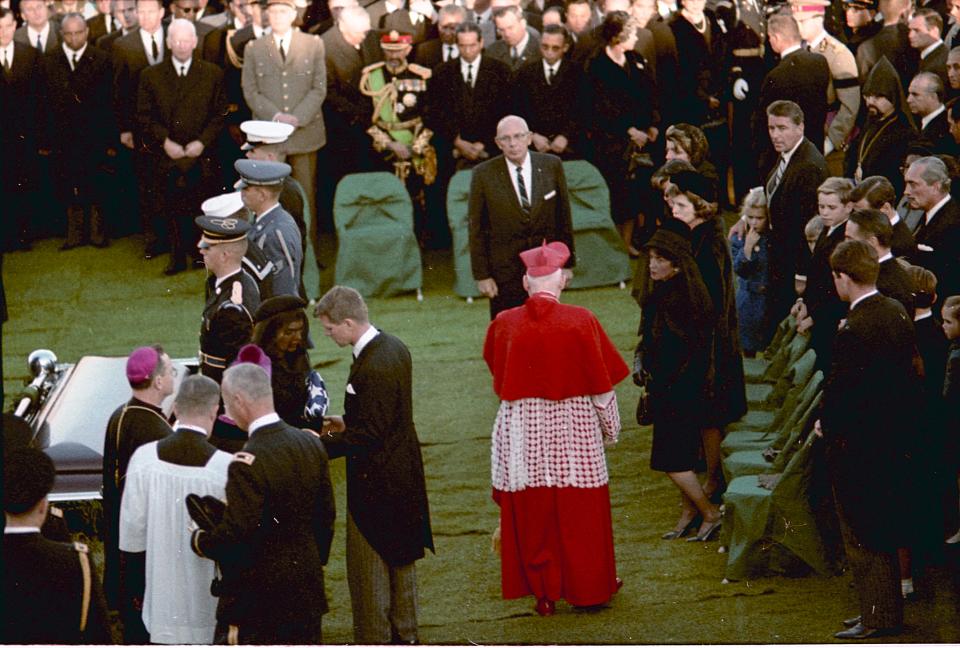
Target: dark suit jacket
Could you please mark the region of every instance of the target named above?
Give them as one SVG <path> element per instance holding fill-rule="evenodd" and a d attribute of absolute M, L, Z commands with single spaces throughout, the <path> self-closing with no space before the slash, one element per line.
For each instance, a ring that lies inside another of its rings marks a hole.
<path fill-rule="evenodd" d="M 422 457 L 412 410 L 412 361 L 406 346 L 397 338 L 381 331 L 362 350 L 351 366 L 344 403 L 345 432 L 323 439 L 331 458 L 346 456 L 347 496 L 349 512 L 364 538 L 386 563 L 397 568 L 424 557 L 424 548 L 434 549 Z"/>
<path fill-rule="evenodd" d="M 0 129 L 0 141 L 6 162 L 0 165 L 0 188 L 9 191 L 19 191 L 31 188 L 37 180 L 38 170 L 38 133 L 42 123 L 40 112 L 40 92 L 42 72 L 42 57 L 35 48 L 15 41 L 13 63 L 9 73 L 0 73 L 0 112 L 3 116 L 3 125 Z"/>
<path fill-rule="evenodd" d="M 918 248 L 911 262 L 924 267 L 934 273 L 938 280 L 937 290 L 938 302 L 942 303 L 948 296 L 960 293 L 960 207 L 952 197 L 934 216 L 930 224 L 925 224 L 923 216 L 914 234 Z M 919 246 L 925 246 L 934 249 L 931 251 L 923 250 Z"/>
<path fill-rule="evenodd" d="M 816 243 L 806 271 L 807 280 L 803 299 L 814 322 L 811 332 L 811 346 L 817 354 L 817 367 L 825 371 L 830 367 L 829 362 L 831 347 L 838 325 L 849 307 L 840 299 L 836 291 L 829 260 L 832 253 L 845 238 L 845 224 L 840 224 L 830 236 L 826 227 L 822 231 Z"/>
<path fill-rule="evenodd" d="M 107 35 L 106 22 L 108 20 L 112 21 L 115 26 L 117 24 L 112 16 L 108 14 L 99 14 L 86 20 L 89 31 L 88 38 L 88 42 L 96 45 L 98 40 L 103 36 Z M 119 25 L 115 29 L 111 29 L 110 32 L 119 31 Z"/>
<path fill-rule="evenodd" d="M 903 192 L 903 175 L 899 168 L 911 141 L 918 135 L 903 114 L 896 113 L 887 120 L 879 121 L 868 121 L 861 129 L 847 150 L 845 161 L 846 177 L 854 178 L 859 165 L 862 173 L 861 178 L 877 175 L 885 177 L 891 182 L 898 197 Z"/>
<path fill-rule="evenodd" d="M 370 98 L 363 95 L 358 88 L 363 67 L 383 59 L 376 32 L 371 31 L 358 50 L 347 43 L 339 29 L 334 27 L 323 34 L 322 38 L 325 48 L 325 57 L 327 76 L 327 94 L 324 104 L 324 113 L 328 130 L 339 134 L 346 128 L 365 130 L 371 125 L 372 103 Z M 332 134 L 329 139 L 332 145 L 335 139 Z"/>
<path fill-rule="evenodd" d="M 56 52 L 60 49 L 61 41 L 59 31 L 59 25 L 54 19 L 49 20 L 50 28 L 46 42 L 44 45 L 43 54 L 48 55 Z M 31 43 L 28 39 L 27 26 L 24 24 L 15 31 L 14 40 L 21 43 L 26 44 L 36 49 L 36 43 Z"/>
<path fill-rule="evenodd" d="M 916 341 L 912 322 L 898 302 L 878 294 L 863 300 L 847 314 L 845 323 L 836 334 L 831 367 L 824 384 L 820 417 L 834 489 L 847 522 L 858 540 L 871 550 L 892 550 L 906 543 L 904 524 L 891 524 L 890 520 L 908 519 L 909 508 L 919 505 L 910 496 L 913 474 L 908 455 L 916 424 L 916 413 L 921 406 L 919 378 L 914 367 Z"/>
<path fill-rule="evenodd" d="M 946 71 L 946 66 L 948 51 L 946 45 L 942 43 L 925 58 L 919 59 L 918 72 L 931 72 L 940 76 L 943 81 L 945 89 L 950 87 Z"/>
<path fill-rule="evenodd" d="M 569 141 L 571 146 L 576 146 L 581 116 L 579 112 L 582 77 L 582 70 L 567 57 L 561 62 L 552 84 L 547 83 L 542 60 L 536 60 L 522 67 L 515 73 L 512 85 L 512 95 L 515 101 L 514 112 L 526 120 L 531 131 L 552 138 L 562 133 Z"/>
<path fill-rule="evenodd" d="M 955 145 L 953 138 L 949 131 L 949 125 L 947 117 L 947 110 L 945 110 L 928 123 L 926 127 L 921 129 L 919 133 L 919 137 L 930 141 L 933 145 L 935 151 L 945 153 L 950 153 Z M 920 128 L 920 119 L 917 119 L 917 127 Z"/>
<path fill-rule="evenodd" d="M 753 123 L 754 141 L 757 151 L 770 151 L 766 109 L 772 102 L 779 100 L 790 100 L 799 105 L 804 115 L 804 133 L 807 139 L 815 145 L 818 150 L 822 150 L 824 139 L 824 127 L 827 110 L 827 89 L 831 80 L 830 69 L 826 60 L 822 55 L 801 49 L 788 55 L 764 78 Z M 816 209 L 809 214 L 816 214 Z"/>
<path fill-rule="evenodd" d="M 141 72 L 148 67 L 149 63 L 138 28 L 123 36 L 116 38 L 111 51 L 114 70 L 114 78 L 113 91 L 116 120 L 120 133 L 137 131 L 138 124 L 137 115 L 138 91 Z M 163 61 L 168 61 L 171 55 L 164 36 Z"/>
<path fill-rule="evenodd" d="M 78 547 L 67 543 L 54 542 L 36 533 L 3 535 L 3 555 L 4 561 L 2 594 L 4 603 L 3 624 L 0 628 L 0 641 L 7 644 L 113 644 L 102 588 L 90 553 L 84 548 L 91 565 L 91 586 L 86 629 L 80 633 L 79 624 L 83 594 L 83 582 Z"/>
<path fill-rule="evenodd" d="M 487 46 L 484 51 L 484 55 L 499 60 L 515 71 L 527 64 L 540 61 L 541 57 L 540 49 L 540 39 L 528 26 L 527 30 L 528 38 L 526 46 L 514 62 L 511 57 L 511 47 L 503 40 L 499 40 Z"/>
<path fill-rule="evenodd" d="M 232 32 L 229 42 L 235 54 L 241 61 L 247 44 L 254 40 L 254 31 L 250 25 L 238 30 L 234 26 L 231 20 L 220 27 L 214 29 L 208 33 L 202 44 L 203 54 L 203 59 L 217 65 L 223 70 L 225 91 L 227 99 L 229 115 L 226 120 L 228 124 L 237 125 L 251 118 L 251 114 L 243 95 L 241 76 L 241 67 L 235 66 L 228 55 L 227 46 L 227 35 Z"/>
<path fill-rule="evenodd" d="M 884 26 L 876 35 L 863 42 L 857 49 L 856 58 L 861 81 L 865 81 L 866 77 L 881 56 L 886 56 L 897 71 L 905 92 L 917 69 L 920 54 L 909 45 L 908 26 L 901 22 L 896 24 Z"/>
<path fill-rule="evenodd" d="M 223 73 L 213 64 L 194 58 L 185 79 L 177 75 L 172 56 L 157 65 L 148 68 L 141 73 L 137 105 L 137 117 L 145 145 L 162 160 L 170 165 L 176 163 L 163 152 L 163 143 L 166 137 L 183 146 L 194 140 L 202 141 L 205 148 L 203 156 L 208 157 L 213 154 L 212 145 L 223 126 L 226 109 L 226 98 L 222 81 Z"/>
<path fill-rule="evenodd" d="M 204 435 L 189 429 L 178 429 L 168 436 L 158 441 L 157 448 L 157 457 L 162 461 L 173 464 L 185 466 L 204 467 L 217 450 Z"/>
<path fill-rule="evenodd" d="M 911 278 L 901 263 L 895 258 L 891 258 L 880 263 L 880 270 L 877 282 L 877 288 L 883 295 L 899 302 L 910 316 L 911 320 L 914 312 L 914 292 Z"/>
<path fill-rule="evenodd" d="M 62 50 L 57 54 L 44 57 L 45 126 L 42 137 L 42 147 L 51 151 L 55 190 L 66 194 L 66 198 L 84 196 L 93 189 L 92 184 L 105 160 L 106 152 L 114 140 L 115 127 L 111 107 L 111 69 L 108 55 L 98 48 L 88 45 L 74 72 Z"/>
<path fill-rule="evenodd" d="M 491 157 L 498 151 L 494 141 L 498 121 L 507 114 L 509 107 L 509 67 L 500 61 L 483 54 L 477 69 L 473 89 L 468 88 L 461 74 L 460 58 L 441 64 L 435 71 L 432 85 L 428 85 L 428 103 L 427 124 L 442 140 L 447 150 L 458 135 L 467 141 L 484 143 L 485 149 Z"/>
<path fill-rule="evenodd" d="M 90 39 L 96 46 L 112 56 L 113 50 L 113 46 L 118 39 L 124 36 L 122 29 L 118 29 L 97 38 L 96 40 Z"/>
<path fill-rule="evenodd" d="M 239 581 L 219 600 L 217 616 L 219 622 L 248 627 L 242 631 L 254 643 L 281 641 L 289 643 L 314 643 L 319 641 L 321 618 L 328 608 L 324 588 L 323 566 L 328 558 L 335 520 L 335 504 L 324 446 L 316 435 L 280 421 L 255 429 L 244 447 L 244 454 L 230 464 L 226 487 L 227 507 L 223 519 L 214 529 L 195 537 L 194 548 L 202 555 L 239 567 Z"/>
<path fill-rule="evenodd" d="M 522 251 L 539 245 L 544 241 L 562 241 L 570 248 L 571 256 L 566 267 L 573 267 L 575 263 L 572 226 L 569 199 L 562 163 L 556 156 L 530 152 L 532 167 L 532 185 L 529 189 L 531 208 L 528 214 L 523 212 L 509 174 L 512 173 L 504 156 L 498 156 L 479 165 L 473 169 L 469 199 L 469 237 L 473 277 L 477 280 L 492 278 L 496 281 L 502 300 L 520 302 L 505 305 L 509 307 L 521 304 L 526 296 L 522 286 L 524 267 L 518 255 Z"/>
<path fill-rule="evenodd" d="M 771 288 L 769 317 L 774 324 L 785 317 L 794 299 L 794 277 L 797 273 L 807 247 L 804 235 L 804 228 L 808 220 L 817 213 L 817 188 L 828 175 L 824 158 L 816 146 L 804 138 L 787 165 L 781 183 L 768 202 L 768 212 L 772 228 L 770 232 L 770 284 Z M 775 165 L 764 177 L 767 182 L 777 170 Z"/>
<path fill-rule="evenodd" d="M 916 244 L 913 233 L 907 225 L 905 221 L 901 218 L 893 227 L 893 231 L 891 243 L 891 248 L 894 256 L 912 258 L 916 253 Z"/>

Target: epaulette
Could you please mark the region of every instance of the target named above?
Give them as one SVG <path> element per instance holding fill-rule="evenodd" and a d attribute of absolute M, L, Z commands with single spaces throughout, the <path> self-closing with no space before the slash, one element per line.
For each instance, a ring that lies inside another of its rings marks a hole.
<path fill-rule="evenodd" d="M 246 464 L 247 465 L 252 465 L 255 460 L 255 455 L 248 452 L 241 451 L 234 453 L 233 458 L 234 461 L 238 461 Z"/>
<path fill-rule="evenodd" d="M 385 62 L 382 61 L 368 65 L 362 69 L 362 74 L 367 74 L 385 65 Z"/>
<path fill-rule="evenodd" d="M 236 281 L 233 283 L 230 301 L 240 306 L 243 302 L 243 289 L 242 285 L 240 281 Z"/>
<path fill-rule="evenodd" d="M 79 553 L 85 554 L 89 554 L 89 549 L 87 545 L 81 542 L 76 542 L 75 540 L 72 544 L 74 550 Z"/>
<path fill-rule="evenodd" d="M 301 428 L 304 432 L 308 432 L 314 436 L 318 439 L 322 438 L 321 437 L 320 433 L 314 430 L 307 428 Z"/>
<path fill-rule="evenodd" d="M 420 76 L 424 79 L 428 79 L 432 77 L 432 70 L 424 66 L 414 63 L 408 64 L 408 69 L 412 72 Z"/>

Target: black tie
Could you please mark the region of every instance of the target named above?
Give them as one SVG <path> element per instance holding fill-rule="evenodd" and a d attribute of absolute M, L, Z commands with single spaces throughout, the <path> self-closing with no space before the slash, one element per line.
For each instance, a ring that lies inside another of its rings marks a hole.
<path fill-rule="evenodd" d="M 151 37 L 152 51 L 153 63 L 155 64 L 159 62 L 159 51 L 155 36 Z"/>
<path fill-rule="evenodd" d="M 521 207 L 524 212 L 530 212 L 530 204 L 525 183 L 522 172 L 522 167 L 517 166 L 516 171 L 518 188 L 520 196 L 520 201 Z"/>
<path fill-rule="evenodd" d="M 39 35 L 38 33 L 36 45 L 36 49 L 40 50 L 41 51 L 43 50 L 43 46 L 40 33 Z"/>
<path fill-rule="evenodd" d="M 552 85 L 554 81 L 555 77 L 555 68 L 551 66 L 551 67 L 548 68 L 548 76 L 547 81 L 548 85 Z"/>
<path fill-rule="evenodd" d="M 183 66 L 180 66 L 180 76 L 181 78 L 185 77 L 187 73 L 187 69 L 185 65 L 181 65 Z"/>
<path fill-rule="evenodd" d="M 286 63 L 286 57 L 284 49 L 284 44 L 282 40 L 278 43 L 278 46 L 279 52 L 282 62 Z"/>
<path fill-rule="evenodd" d="M 468 63 L 467 68 L 466 84 L 472 89 L 474 81 L 472 73 L 472 63 Z"/>
<path fill-rule="evenodd" d="M 0 65 L 2 68 L 3 72 L 8 72 L 8 64 L 6 56 L 5 50 L 0 50 Z"/>
<path fill-rule="evenodd" d="M 79 59 L 78 55 L 76 52 L 73 54 L 72 63 L 72 67 L 73 71 L 76 71 Z"/>

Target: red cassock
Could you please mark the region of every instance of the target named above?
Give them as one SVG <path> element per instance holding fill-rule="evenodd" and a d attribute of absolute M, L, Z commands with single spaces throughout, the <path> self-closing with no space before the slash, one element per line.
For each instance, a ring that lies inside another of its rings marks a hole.
<path fill-rule="evenodd" d="M 617 589 L 607 472 L 603 440 L 616 441 L 621 426 L 613 387 L 629 373 L 627 366 L 593 314 L 585 308 L 561 304 L 552 295 L 540 293 L 529 298 L 524 306 L 502 312 L 489 326 L 483 355 L 493 375 L 494 389 L 502 401 L 493 432 L 492 463 L 493 497 L 501 509 L 501 556 L 503 597 L 508 599 L 530 595 L 555 601 L 563 599 L 576 606 L 593 606 L 607 602 Z"/>

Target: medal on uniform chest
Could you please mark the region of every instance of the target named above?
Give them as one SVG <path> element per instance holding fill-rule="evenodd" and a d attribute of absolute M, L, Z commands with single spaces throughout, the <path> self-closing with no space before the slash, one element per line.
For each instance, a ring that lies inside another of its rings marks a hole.
<path fill-rule="evenodd" d="M 411 92 L 408 92 L 402 96 L 402 103 L 405 107 L 410 108 L 414 107 L 417 102 L 417 98 L 415 94 Z"/>

